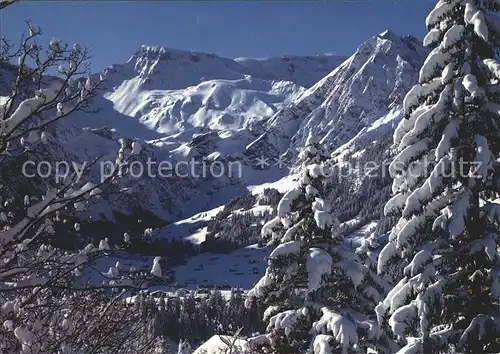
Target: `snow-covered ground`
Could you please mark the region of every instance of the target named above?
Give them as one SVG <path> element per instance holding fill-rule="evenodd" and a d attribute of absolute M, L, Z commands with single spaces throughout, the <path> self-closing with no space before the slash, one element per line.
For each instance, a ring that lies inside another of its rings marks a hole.
<path fill-rule="evenodd" d="M 206 342 L 201 346 L 195 350 L 193 354 L 219 354 L 223 353 L 228 354 L 250 354 L 250 349 L 247 341 L 240 339 L 236 338 L 232 338 L 228 336 L 223 336 L 215 335 Z M 232 351 L 226 343 L 231 343 L 233 346 Z"/>
<path fill-rule="evenodd" d="M 241 209 L 233 211 L 232 213 L 237 214 L 244 214 L 249 213 L 252 215 L 256 216 L 260 216 L 267 212 L 269 212 L 273 210 L 274 209 L 270 206 L 266 205 L 256 205 L 250 209 L 246 210 Z"/>
<path fill-rule="evenodd" d="M 88 282 L 98 285 L 102 284 L 103 281 L 108 282 L 113 279 L 112 273 L 117 272 L 120 274 L 127 274 L 132 269 L 148 272 L 151 268 L 153 263 L 153 257 L 143 256 L 122 251 L 110 251 L 110 253 L 106 256 L 101 257 L 94 262 L 91 266 L 86 268 L 77 279 L 78 284 L 84 285 Z"/>
<path fill-rule="evenodd" d="M 193 291 L 200 287 L 212 289 L 216 287 L 223 290 L 226 297 L 230 296 L 230 289 L 236 287 L 248 290 L 261 278 L 265 271 L 267 263 L 266 258 L 270 255 L 271 249 L 252 245 L 227 254 L 201 253 L 188 259 L 185 265 L 176 266 L 172 269 L 174 277 L 174 283 L 166 286 L 162 285 L 152 286 L 149 290 L 175 293 L 176 289 L 182 288 Z M 110 275 L 116 267 L 121 272 L 127 273 L 132 268 L 149 271 L 153 263 L 153 257 L 145 257 L 124 252 L 116 252 L 111 255 L 98 260 L 96 267 L 85 271 L 79 278 L 82 284 L 88 281 L 97 284 L 110 279 L 106 272 L 111 268 Z M 94 269 L 100 269 L 105 273 L 98 272 Z"/>
<path fill-rule="evenodd" d="M 201 253 L 189 259 L 186 265 L 178 266 L 173 269 L 176 283 L 181 287 L 189 289 L 195 289 L 199 286 L 208 287 L 218 286 L 229 287 L 240 287 L 244 289 L 250 289 L 261 277 L 265 271 L 267 263 L 264 259 L 269 255 L 271 250 L 267 248 L 260 248 L 254 245 L 226 254 Z"/>

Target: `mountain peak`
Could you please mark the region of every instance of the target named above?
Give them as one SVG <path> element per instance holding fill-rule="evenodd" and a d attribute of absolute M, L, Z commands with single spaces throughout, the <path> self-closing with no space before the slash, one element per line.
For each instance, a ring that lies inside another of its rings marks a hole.
<path fill-rule="evenodd" d="M 159 46 L 155 46 L 141 45 L 142 46 L 138 48 L 133 55 L 129 60 L 130 61 L 143 57 L 150 57 L 154 56 L 157 57 L 163 55 L 166 51 L 167 50 L 163 47 Z"/>
<path fill-rule="evenodd" d="M 272 157 L 291 152 L 293 156 L 304 147 L 310 135 L 321 137 L 325 147 L 335 149 L 347 142 L 363 129 L 368 127 L 381 117 L 386 116 L 389 112 L 389 107 L 395 107 L 401 104 L 405 95 L 417 80 L 419 69 L 425 57 L 426 51 L 415 37 L 402 37 L 391 31 L 386 31 L 370 38 L 360 46 L 354 54 L 341 65 L 307 91 L 296 100 L 274 115 L 269 121 L 266 133 L 260 138 L 250 145 L 248 150 L 250 154 L 266 151 L 276 151 Z"/>
<path fill-rule="evenodd" d="M 427 52 L 422 46 L 422 42 L 413 36 L 401 36 L 390 30 L 386 30 L 370 38 L 358 47 L 354 57 L 358 61 L 364 62 L 367 55 L 373 57 L 381 55 L 383 56 L 394 57 L 392 54 L 396 53 L 409 62 L 415 62 L 412 58 L 417 57 L 419 58 Z"/>
<path fill-rule="evenodd" d="M 378 37 L 385 39 L 391 40 L 392 41 L 401 39 L 401 36 L 400 36 L 391 30 L 388 29 L 378 34 Z"/>
<path fill-rule="evenodd" d="M 393 31 L 388 29 L 380 33 L 374 37 L 378 40 L 386 40 L 394 43 L 398 43 L 402 44 L 406 46 L 421 46 L 422 42 L 422 41 L 415 37 L 411 35 L 408 35 L 402 36 L 398 34 Z"/>

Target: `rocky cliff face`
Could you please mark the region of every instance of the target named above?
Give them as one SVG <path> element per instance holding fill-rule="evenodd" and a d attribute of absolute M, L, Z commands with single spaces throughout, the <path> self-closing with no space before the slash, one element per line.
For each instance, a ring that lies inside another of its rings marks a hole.
<path fill-rule="evenodd" d="M 257 151 L 271 155 L 286 154 L 293 157 L 304 145 L 309 134 L 322 137 L 322 143 L 329 147 L 332 151 L 352 139 L 364 128 L 368 127 L 379 118 L 386 115 L 390 109 L 400 105 L 406 93 L 417 80 L 419 67 L 425 58 L 426 51 L 415 37 L 400 37 L 390 31 L 386 31 L 370 39 L 361 45 L 354 54 L 328 75 L 268 120 L 266 131 L 248 147 L 248 152 L 255 155 Z"/>

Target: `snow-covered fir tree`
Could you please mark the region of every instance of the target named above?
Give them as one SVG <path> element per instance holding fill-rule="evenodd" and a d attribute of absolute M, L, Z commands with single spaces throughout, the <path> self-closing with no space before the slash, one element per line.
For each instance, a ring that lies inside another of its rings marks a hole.
<path fill-rule="evenodd" d="M 384 295 L 390 290 L 391 286 L 390 277 L 378 274 L 377 270 L 378 256 L 383 244 L 381 240 L 386 236 L 377 236 L 373 233 L 363 239 L 360 246 L 356 249 L 356 253 L 362 263 L 366 268 L 362 284 L 358 287 L 358 291 L 362 292 L 369 306 L 370 310 L 367 314 L 372 315 L 372 311 L 378 303 L 382 300 Z M 379 326 L 375 326 L 371 329 L 377 331 L 376 340 L 370 341 L 370 348 L 379 353 L 394 353 L 399 347 L 392 341 L 390 336 L 385 332 L 374 328 Z"/>
<path fill-rule="evenodd" d="M 380 324 L 403 346 L 400 353 L 432 353 L 453 351 L 475 353 L 500 351 L 500 294 L 498 245 L 500 213 L 498 173 L 500 119 L 500 66 L 496 59 L 495 51 L 500 43 L 500 22 L 493 12 L 500 10 L 500 0 L 440 0 L 425 21 L 429 31 L 423 43 L 433 49 L 421 68 L 419 82 L 407 95 L 404 101 L 405 118 L 395 131 L 394 141 L 399 153 L 390 166 L 395 196 L 386 205 L 385 212 L 399 214 L 399 221 L 390 234 L 389 241 L 380 254 L 378 262 L 378 273 L 392 275 L 394 287 L 376 309 Z"/>
<path fill-rule="evenodd" d="M 345 246 L 337 230 L 338 221 L 332 216 L 328 202 L 324 197 L 327 195 L 329 177 L 332 172 L 331 161 L 318 142 L 311 136 L 305 149 L 300 155 L 302 171 L 298 186 L 286 193 L 278 205 L 277 217 L 263 226 L 262 235 L 269 245 L 276 246 L 269 258 L 268 267 L 264 276 L 247 295 L 247 303 L 256 297 L 262 298 L 267 308 L 263 317 L 267 324 L 266 336 L 269 342 L 264 349 L 276 353 L 320 353 L 357 351 L 366 352 L 365 340 L 377 334 L 375 323 L 361 314 L 370 312 L 370 307 L 362 292 L 357 291 L 366 271 L 354 251 Z"/>

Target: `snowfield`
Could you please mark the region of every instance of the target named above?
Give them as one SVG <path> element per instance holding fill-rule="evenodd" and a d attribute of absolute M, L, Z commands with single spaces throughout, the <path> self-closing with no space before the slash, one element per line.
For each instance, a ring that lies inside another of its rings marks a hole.
<path fill-rule="evenodd" d="M 176 283 L 181 287 L 189 289 L 195 289 L 199 286 L 211 288 L 215 286 L 219 286 L 227 288 L 238 287 L 248 290 L 253 286 L 264 273 L 267 264 L 266 259 L 269 255 L 271 250 L 267 248 L 260 248 L 254 245 L 236 251 L 228 254 L 224 254 L 202 253 L 190 258 L 186 265 L 178 266 L 173 269 Z"/>

